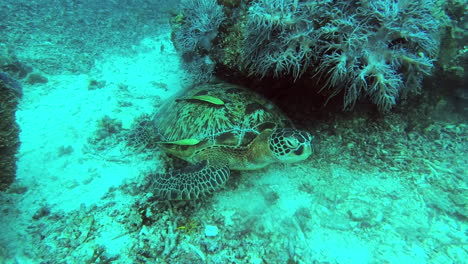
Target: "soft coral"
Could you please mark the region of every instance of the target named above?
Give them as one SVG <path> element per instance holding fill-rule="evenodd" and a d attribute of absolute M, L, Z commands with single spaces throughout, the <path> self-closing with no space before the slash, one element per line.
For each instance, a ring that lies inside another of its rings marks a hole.
<path fill-rule="evenodd" d="M 406 92 L 419 90 L 423 76 L 430 73 L 433 60 L 439 48 L 439 41 L 438 37 L 439 23 L 432 13 L 435 0 L 422 0 L 410 1 L 406 0 L 346 1 L 334 1 L 330 0 L 314 1 L 280 0 L 269 1 L 265 0 L 258 0 L 251 4 L 248 14 L 243 53 L 244 62 L 251 74 L 280 76 L 291 75 L 296 79 L 300 77 L 306 72 L 314 72 L 326 79 L 326 89 L 332 89 L 332 96 L 344 90 L 344 108 L 351 108 L 360 97 L 367 97 L 382 110 L 388 110 L 394 106 L 398 97 Z"/>
<path fill-rule="evenodd" d="M 208 55 L 212 47 L 212 41 L 217 36 L 219 27 L 225 18 L 225 15 L 221 6 L 217 4 L 216 0 L 181 0 L 181 7 L 183 15 L 183 19 L 176 29 L 174 36 L 175 45 L 184 58 L 186 69 L 195 76 L 197 82 L 207 82 L 211 77 L 212 72 L 214 68 L 214 64 Z"/>

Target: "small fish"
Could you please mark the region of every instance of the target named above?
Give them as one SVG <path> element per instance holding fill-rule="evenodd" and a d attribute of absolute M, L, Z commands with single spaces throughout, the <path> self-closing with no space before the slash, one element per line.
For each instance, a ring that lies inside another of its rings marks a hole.
<path fill-rule="evenodd" d="M 194 100 L 199 101 L 210 103 L 216 105 L 222 105 L 226 104 L 220 99 L 212 96 L 206 95 L 198 95 L 200 96 L 195 96 L 184 98 L 179 99 L 175 100 L 178 101 L 185 100 L 190 101 Z"/>
<path fill-rule="evenodd" d="M 196 139 L 192 139 L 188 138 L 190 139 L 184 139 L 175 141 L 161 142 L 157 142 L 159 143 L 166 144 L 183 145 L 189 146 L 198 144 L 200 141 Z"/>

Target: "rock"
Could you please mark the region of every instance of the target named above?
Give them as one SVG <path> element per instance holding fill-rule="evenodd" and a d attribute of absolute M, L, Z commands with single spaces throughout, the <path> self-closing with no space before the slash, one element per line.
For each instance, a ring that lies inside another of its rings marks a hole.
<path fill-rule="evenodd" d="M 40 74 L 38 73 L 32 73 L 30 74 L 29 74 L 26 80 L 26 82 L 32 85 L 40 83 L 47 83 L 48 81 L 48 79 Z"/>
<path fill-rule="evenodd" d="M 205 235 L 208 237 L 214 237 L 218 235 L 219 231 L 218 227 L 213 225 L 206 225 L 205 228 Z"/>

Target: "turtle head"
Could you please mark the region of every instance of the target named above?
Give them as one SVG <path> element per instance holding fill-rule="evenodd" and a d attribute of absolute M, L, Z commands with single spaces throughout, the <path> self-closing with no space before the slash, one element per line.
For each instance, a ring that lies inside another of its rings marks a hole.
<path fill-rule="evenodd" d="M 312 149 L 311 145 L 312 137 L 308 132 L 298 130 L 290 128 L 283 128 L 279 129 L 275 129 L 270 136 L 268 142 L 269 148 L 272 153 L 279 161 L 287 163 L 291 163 L 304 160 L 308 158 L 312 154 Z"/>

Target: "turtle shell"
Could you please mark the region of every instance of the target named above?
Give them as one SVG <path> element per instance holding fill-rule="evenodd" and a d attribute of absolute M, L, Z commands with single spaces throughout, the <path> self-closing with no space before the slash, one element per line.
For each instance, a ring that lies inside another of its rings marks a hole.
<path fill-rule="evenodd" d="M 223 83 L 199 85 L 169 100 L 154 117 L 153 124 L 156 130 L 159 143 L 170 143 L 165 145 L 175 145 L 182 146 L 186 149 L 188 145 L 194 148 L 218 145 L 233 146 L 246 146 L 258 135 L 264 130 L 290 126 L 291 122 L 282 111 L 271 102 L 252 91 L 236 85 Z"/>

